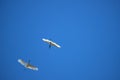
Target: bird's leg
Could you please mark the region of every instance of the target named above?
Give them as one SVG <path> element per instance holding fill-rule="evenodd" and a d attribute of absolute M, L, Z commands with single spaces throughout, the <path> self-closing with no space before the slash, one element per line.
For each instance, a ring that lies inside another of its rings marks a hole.
<path fill-rule="evenodd" d="M 51 43 L 50 41 L 49 48 L 51 48 Z"/>

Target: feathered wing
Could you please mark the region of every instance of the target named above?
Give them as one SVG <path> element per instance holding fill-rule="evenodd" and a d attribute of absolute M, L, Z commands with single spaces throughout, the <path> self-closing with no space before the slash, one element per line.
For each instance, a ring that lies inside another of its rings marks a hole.
<path fill-rule="evenodd" d="M 50 40 L 43 38 L 42 40 L 45 42 L 49 43 L 51 45 L 55 46 L 59 48 L 61 48 L 61 46 L 54 42 Z"/>
<path fill-rule="evenodd" d="M 51 42 L 52 45 L 57 47 L 60 48 L 62 47 L 54 42 Z"/>
<path fill-rule="evenodd" d="M 25 67 L 27 64 L 27 63 L 22 60 L 23 59 L 18 59 L 18 62 Z"/>
<path fill-rule="evenodd" d="M 43 38 L 42 40 L 45 42 L 49 43 L 49 45 L 51 41 L 47 39 Z"/>
<path fill-rule="evenodd" d="M 27 68 L 38 71 L 38 68 L 30 64 L 29 65 L 28 63 Z"/>

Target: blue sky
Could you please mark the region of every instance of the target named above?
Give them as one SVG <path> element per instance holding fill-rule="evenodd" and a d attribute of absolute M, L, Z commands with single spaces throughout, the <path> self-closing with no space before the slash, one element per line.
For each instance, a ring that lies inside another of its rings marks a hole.
<path fill-rule="evenodd" d="M 22 0 L 0 0 L 0 15 L 1 19 L 0 28 L 1 40 L 0 38 L 1 46 L 0 52 L 1 54 L 0 59 L 0 64 L 1 68 L 0 73 L 0 79 L 3 80 L 120 80 L 120 0 Z M 31 60 L 31 63 L 39 68 L 39 71 L 34 71 L 26 69 L 16 61 L 20 58 L 26 61 Z M 51 39 L 62 46 L 61 50 L 53 46 L 50 50 L 47 44 L 42 41 L 42 38 L 46 38 Z"/>

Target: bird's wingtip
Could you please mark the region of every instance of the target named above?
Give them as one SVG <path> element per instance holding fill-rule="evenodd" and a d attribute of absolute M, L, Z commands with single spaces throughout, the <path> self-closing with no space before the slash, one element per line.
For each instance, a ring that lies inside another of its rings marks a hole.
<path fill-rule="evenodd" d="M 22 59 L 18 59 L 18 62 L 22 61 L 20 60 Z"/>
<path fill-rule="evenodd" d="M 38 71 L 38 68 L 35 68 L 36 71 Z"/>
<path fill-rule="evenodd" d="M 60 48 L 61 48 L 61 46 L 57 47 Z"/>
<path fill-rule="evenodd" d="M 43 38 L 41 39 L 44 41 L 47 39 Z"/>

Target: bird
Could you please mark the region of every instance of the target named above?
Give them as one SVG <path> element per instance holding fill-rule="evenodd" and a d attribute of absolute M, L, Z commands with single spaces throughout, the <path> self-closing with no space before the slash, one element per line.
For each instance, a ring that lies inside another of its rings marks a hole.
<path fill-rule="evenodd" d="M 30 61 L 28 61 L 28 63 L 22 60 L 23 59 L 18 59 L 18 62 L 26 68 L 33 70 L 39 71 L 38 70 L 38 68 L 30 64 Z"/>
<path fill-rule="evenodd" d="M 61 46 L 54 42 L 48 39 L 42 38 L 43 41 L 49 44 L 49 48 L 51 48 L 51 46 L 54 46 L 58 48 L 61 48 Z"/>

